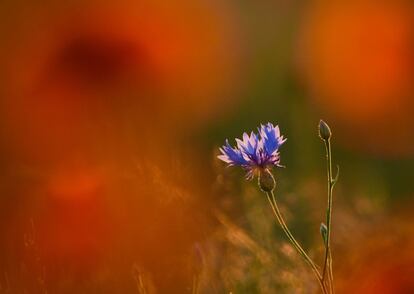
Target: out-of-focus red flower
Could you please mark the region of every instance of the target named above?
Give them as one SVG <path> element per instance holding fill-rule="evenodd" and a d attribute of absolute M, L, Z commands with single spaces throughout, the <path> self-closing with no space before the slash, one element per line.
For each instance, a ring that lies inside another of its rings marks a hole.
<path fill-rule="evenodd" d="M 154 137 L 178 132 L 183 126 L 190 127 L 208 119 L 226 109 L 234 96 L 234 86 L 240 71 L 239 54 L 240 50 L 233 13 L 219 2 L 182 0 L 169 3 L 162 1 L 136 1 L 124 0 L 115 4 L 104 1 L 87 1 L 65 6 L 55 4 L 45 5 L 27 4 L 24 10 L 18 5 L 9 4 L 8 12 L 15 17 L 5 16 L 5 22 L 14 33 L 11 38 L 3 38 L 0 59 L 5 66 L 0 69 L 4 87 L 1 103 L 3 133 L 14 150 L 36 155 L 59 156 L 68 152 L 77 153 L 87 150 L 92 154 L 94 146 L 109 142 L 124 142 L 140 132 Z"/>
<path fill-rule="evenodd" d="M 85 270 L 90 265 L 95 265 L 110 242 L 113 231 L 105 189 L 108 178 L 100 171 L 95 168 L 80 167 L 69 162 L 36 179 L 37 184 L 32 184 L 29 191 L 24 191 L 25 195 L 20 196 L 24 205 L 20 207 L 16 206 L 20 212 L 10 212 L 16 216 L 15 223 L 26 223 L 31 219 L 33 223 L 33 232 L 26 228 L 25 234 L 32 235 L 34 244 L 37 248 L 43 266 L 50 270 L 56 267 L 67 267 L 73 269 L 74 265 L 78 270 Z M 20 240 L 22 232 L 16 229 L 12 224 L 10 228 L 10 240 Z M 20 215 L 24 210 L 26 217 Z M 23 244 L 16 244 L 18 249 Z"/>
<path fill-rule="evenodd" d="M 414 32 L 413 20 L 414 6 L 410 1 L 338 1 L 329 2 L 313 1 L 303 23 L 302 40 L 298 49 L 305 78 L 312 92 L 313 101 L 334 126 L 341 140 L 347 145 L 376 154 L 403 156 L 414 153 L 414 141 L 411 134 L 414 126 L 414 119 L 410 111 L 414 108 L 414 90 L 413 86 L 414 66 L 413 40 Z"/>
<path fill-rule="evenodd" d="M 69 3 L 50 1 L 39 3 L 18 0 L 1 3 L 0 17 L 9 29 L 0 28 L 5 35 L 0 44 L 0 84 L 0 141 L 5 142 L 3 158 L 7 158 L 8 192 L 1 205 L 4 219 L 0 224 L 7 232 L 3 238 L 0 262 L 1 272 L 10 271 L 11 284 L 31 289 L 20 276 L 20 262 L 24 262 L 22 239 L 30 219 L 34 219 L 40 258 L 39 267 L 45 268 L 49 292 L 58 293 L 94 292 L 128 293 L 136 290 L 130 270 L 133 264 L 137 263 L 151 273 L 155 285 L 160 293 L 184 293 L 191 283 L 193 275 L 186 266 L 193 243 L 200 240 L 208 225 L 201 207 L 200 193 L 205 187 L 194 187 L 203 175 L 190 171 L 182 181 L 175 178 L 186 168 L 173 169 L 169 163 L 173 160 L 179 162 L 177 152 L 173 152 L 177 137 L 188 129 L 208 120 L 225 109 L 231 100 L 234 85 L 239 72 L 238 54 L 240 48 L 232 13 L 221 2 L 180 0 L 172 2 L 164 1 L 76 1 Z"/>

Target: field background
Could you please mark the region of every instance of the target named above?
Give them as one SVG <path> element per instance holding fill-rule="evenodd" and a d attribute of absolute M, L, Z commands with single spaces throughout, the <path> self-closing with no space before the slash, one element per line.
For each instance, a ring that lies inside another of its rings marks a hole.
<path fill-rule="evenodd" d="M 326 207 L 326 172 L 324 147 L 316 132 L 319 119 L 327 120 L 333 131 L 333 161 L 340 166 L 340 177 L 334 192 L 333 238 L 334 270 L 337 293 L 414 294 L 414 231 L 412 210 L 414 206 L 414 81 L 414 4 L 410 1 L 294 1 L 278 0 L 248 1 L 188 0 L 54 1 L 2 0 L 0 9 L 0 293 L 191 293 L 196 283 L 200 293 L 318 293 L 317 285 L 309 270 L 284 237 L 255 181 L 245 182 L 243 170 L 227 167 L 215 157 L 227 137 L 230 141 L 266 122 L 278 124 L 287 141 L 281 148 L 281 162 L 287 168 L 276 170 L 276 195 L 290 228 L 318 264 L 322 263 L 323 249 L 319 231 Z"/>

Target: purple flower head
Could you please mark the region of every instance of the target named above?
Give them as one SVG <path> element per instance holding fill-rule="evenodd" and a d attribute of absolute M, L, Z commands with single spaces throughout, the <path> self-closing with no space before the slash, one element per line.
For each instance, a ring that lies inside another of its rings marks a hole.
<path fill-rule="evenodd" d="M 226 139 L 226 144 L 220 148 L 221 155 L 218 156 L 219 159 L 229 164 L 229 166 L 242 166 L 247 172 L 246 178 L 252 179 L 257 172 L 261 170 L 270 168 L 273 166 L 280 166 L 280 156 L 278 151 L 279 147 L 287 140 L 280 134 L 279 126 L 268 123 L 265 125 L 261 125 L 258 129 L 258 135 L 253 132 L 249 135 L 246 133 L 243 134 L 243 140 L 236 139 L 237 147 L 232 147 Z"/>

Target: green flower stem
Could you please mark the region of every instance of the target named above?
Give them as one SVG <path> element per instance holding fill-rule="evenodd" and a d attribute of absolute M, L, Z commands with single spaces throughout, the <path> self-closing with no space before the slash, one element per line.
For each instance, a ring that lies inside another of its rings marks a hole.
<path fill-rule="evenodd" d="M 286 224 L 278 207 L 273 191 L 269 192 L 266 192 L 267 197 L 270 204 L 272 208 L 273 212 L 282 228 L 288 238 L 292 244 L 296 249 L 301 256 L 302 256 L 312 269 L 320 285 L 321 289 L 324 294 L 328 294 L 327 290 L 321 275 L 317 268 L 315 264 L 302 248 L 293 236 Z"/>
<path fill-rule="evenodd" d="M 328 188 L 328 205 L 326 218 L 327 226 L 327 235 L 325 247 L 325 254 L 322 278 L 323 282 L 325 280 L 326 272 L 328 272 L 328 277 L 330 289 L 330 293 L 334 294 L 333 273 L 332 267 L 332 263 L 331 242 L 330 244 L 331 236 L 332 210 L 333 188 L 337 180 L 337 176 L 334 180 L 332 177 L 332 163 L 331 146 L 330 139 L 323 140 L 326 148 L 327 164 Z"/>

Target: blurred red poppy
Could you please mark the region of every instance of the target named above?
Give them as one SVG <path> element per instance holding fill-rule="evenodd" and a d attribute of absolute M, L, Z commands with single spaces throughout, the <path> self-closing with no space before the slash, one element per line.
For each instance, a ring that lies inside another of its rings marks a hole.
<path fill-rule="evenodd" d="M 78 153 L 108 142 L 124 142 L 141 131 L 158 138 L 179 130 L 179 126 L 191 127 L 223 111 L 235 95 L 231 95 L 240 72 L 239 56 L 240 48 L 236 31 L 234 14 L 219 2 L 182 0 L 170 4 L 163 1 L 132 1 L 127 0 L 116 3 L 88 1 L 70 6 L 27 4 L 31 12 L 29 16 L 19 5 L 10 4 L 8 15 L 3 17 L 10 28 L 17 27 L 12 38 L 4 38 L 0 57 L 7 66 L 0 71 L 5 80 L 4 94 L 1 99 L 3 132 L 14 150 L 35 155 L 60 156 L 67 153 Z"/>
<path fill-rule="evenodd" d="M 326 118 L 330 120 L 337 131 L 338 136 L 345 145 L 379 155 L 394 156 L 405 156 L 414 153 L 414 142 L 412 135 L 414 120 L 411 111 L 414 107 L 414 90 L 413 86 L 414 66 L 414 53 L 412 40 L 414 33 L 413 19 L 414 7 L 410 1 L 336 1 L 332 2 L 314 1 L 310 6 L 304 21 L 299 50 L 301 66 L 307 82 L 312 92 L 312 100 L 318 107 Z"/>
<path fill-rule="evenodd" d="M 26 223 L 33 217 L 41 259 L 41 267 L 46 267 L 49 292 L 58 293 L 92 292 L 87 290 L 129 293 L 136 290 L 129 270 L 135 261 L 152 273 L 157 288 L 163 293 L 171 289 L 183 294 L 191 283 L 192 275 L 186 268 L 187 252 L 205 230 L 204 215 L 198 211 L 200 199 L 194 188 L 201 176 L 189 171 L 184 182 L 174 178 L 185 169 L 174 170 L 169 166 L 177 135 L 227 109 L 240 71 L 237 30 L 232 13 L 221 2 L 180 0 L 173 3 L 162 1 L 124 1 L 115 3 L 111 1 L 82 1 L 67 3 L 46 3 L 11 2 L 2 4 L 0 15 L 9 29 L 0 28 L 8 37 L 1 40 L 0 53 L 2 85 L 0 103 L 0 135 L 8 168 L 16 173 L 10 173 L 8 210 L 1 225 L 8 228 L 2 242 L 7 262 L 0 265 L 2 272 L 13 271 L 12 285 L 30 289 L 20 277 L 21 245 Z"/>

